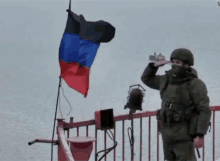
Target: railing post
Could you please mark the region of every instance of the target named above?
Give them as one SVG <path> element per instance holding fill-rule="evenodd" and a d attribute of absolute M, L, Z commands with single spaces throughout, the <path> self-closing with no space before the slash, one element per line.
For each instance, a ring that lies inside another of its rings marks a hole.
<path fill-rule="evenodd" d="M 142 161 L 142 116 L 140 119 L 140 161 Z"/>
<path fill-rule="evenodd" d="M 122 153 L 123 151 L 122 157 L 122 161 L 124 161 L 124 119 L 122 122 L 123 134 L 122 132 L 123 138 L 122 142 L 123 140 L 122 150 L 123 148 Z"/>
<path fill-rule="evenodd" d="M 95 139 L 96 137 L 95 146 L 95 161 L 97 161 L 97 154 L 96 156 L 97 152 L 97 128 L 95 124 Z"/>
<path fill-rule="evenodd" d="M 114 142 L 116 139 L 116 124 L 114 127 Z M 116 160 L 116 147 L 114 150 L 114 161 Z M 115 142 L 114 143 L 115 145 Z"/>
<path fill-rule="evenodd" d="M 160 122 L 158 120 L 157 123 L 157 161 L 159 161 L 159 128 L 158 127 Z"/>
<path fill-rule="evenodd" d="M 104 137 L 105 147 L 104 146 L 105 150 L 105 154 L 106 152 L 106 130 L 104 133 Z M 107 160 L 107 155 L 105 155 L 105 161 Z"/>
<path fill-rule="evenodd" d="M 150 145 L 151 133 L 151 116 L 149 116 L 149 145 L 148 143 L 149 147 L 148 145 L 149 150 L 148 148 L 149 152 L 149 155 L 148 153 L 149 158 L 148 156 L 149 161 L 151 160 L 150 154 L 151 156 L 150 151 L 151 153 L 150 149 L 151 143 Z"/>
<path fill-rule="evenodd" d="M 86 135 L 88 138 L 88 124 L 86 127 Z"/>
<path fill-rule="evenodd" d="M 205 140 L 204 140 L 203 153 L 203 161 L 204 161 L 205 153 L 205 149 L 204 151 L 205 147 Z"/>
<path fill-rule="evenodd" d="M 213 112 L 213 161 L 215 161 L 215 109 Z"/>

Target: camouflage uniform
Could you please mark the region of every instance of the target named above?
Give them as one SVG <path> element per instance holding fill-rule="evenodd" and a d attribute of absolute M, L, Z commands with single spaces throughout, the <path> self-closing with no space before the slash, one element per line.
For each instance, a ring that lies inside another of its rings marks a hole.
<path fill-rule="evenodd" d="M 196 136 L 201 135 L 205 135 L 208 129 L 209 124 L 211 116 L 211 112 L 209 108 L 209 98 L 207 95 L 207 91 L 206 86 L 202 80 L 198 79 L 196 69 L 191 68 L 184 77 L 180 78 L 176 78 L 172 76 L 171 70 L 167 71 L 165 75 L 155 75 L 159 67 L 154 67 L 153 63 L 149 63 L 142 75 L 141 79 L 144 84 L 153 89 L 160 90 L 160 94 L 162 101 L 161 109 L 157 112 L 157 118 L 160 122 L 159 127 L 159 132 L 161 133 L 163 141 L 164 156 L 166 160 L 173 161 L 196 161 L 196 158 L 193 145 L 193 140 Z"/>

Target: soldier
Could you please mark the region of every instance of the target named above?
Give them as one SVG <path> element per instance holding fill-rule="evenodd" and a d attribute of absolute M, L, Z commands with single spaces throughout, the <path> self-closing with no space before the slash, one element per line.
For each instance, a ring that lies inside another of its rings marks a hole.
<path fill-rule="evenodd" d="M 193 139 L 197 137 L 203 138 L 207 132 L 211 117 L 211 112 L 209 108 L 209 98 L 207 95 L 207 90 L 206 86 L 203 81 L 198 78 L 196 70 L 190 67 L 194 65 L 194 60 L 193 55 L 189 49 L 180 48 L 173 51 L 169 61 L 164 60 L 158 63 L 149 63 L 142 75 L 141 79 L 144 84 L 153 89 L 160 90 L 160 95 L 162 100 L 161 109 L 157 111 L 157 118 L 159 122 L 159 131 L 162 135 L 164 155 L 164 159 L 168 161 L 197 161 L 193 145 Z M 158 67 L 162 66 L 171 61 L 172 65 L 172 69 L 166 71 L 166 75 L 156 75 Z"/>

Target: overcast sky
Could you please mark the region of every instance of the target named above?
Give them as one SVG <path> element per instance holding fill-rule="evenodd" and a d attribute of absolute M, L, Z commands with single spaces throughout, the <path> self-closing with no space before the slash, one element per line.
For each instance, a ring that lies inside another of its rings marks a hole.
<path fill-rule="evenodd" d="M 87 98 L 69 87 L 62 81 L 65 95 L 73 108 L 71 114 L 66 116 L 70 109 L 69 105 L 63 96 L 62 89 L 60 94 L 61 100 L 61 111 L 68 122 L 70 116 L 74 116 L 74 121 L 93 119 L 95 110 L 114 108 L 114 115 L 129 113 L 124 108 L 128 94 L 129 86 L 140 83 L 146 90 L 143 106 L 143 111 L 153 111 L 160 108 L 161 104 L 159 91 L 148 88 L 141 81 L 141 76 L 149 61 L 149 55 L 161 52 L 168 60 L 173 50 L 180 47 L 185 47 L 193 51 L 195 62 L 194 68 L 198 71 L 199 77 L 206 83 L 210 100 L 210 105 L 219 105 L 220 79 L 219 57 L 220 51 L 220 8 L 215 0 L 203 0 L 147 1 L 104 1 L 80 1 L 73 0 L 71 7 L 73 12 L 83 15 L 87 21 L 105 20 L 116 27 L 115 38 L 109 43 L 101 44 L 90 72 L 90 86 Z M 66 25 L 69 0 L 32 1 L 10 0 L 0 1 L 0 51 L 1 55 L 0 64 L 0 110 L 0 130 L 6 133 L 0 133 L 1 142 L 4 146 L 0 151 L 0 160 L 40 160 L 50 160 L 50 145 L 40 144 L 28 148 L 27 143 L 32 140 L 39 137 L 51 139 L 52 129 L 57 96 L 60 70 L 58 59 L 58 52 L 61 39 Z M 211 160 L 212 148 L 206 147 L 206 160 Z M 171 66 L 167 65 L 158 70 L 158 74 L 164 74 L 164 70 L 169 70 Z M 146 134 L 142 141 L 147 143 L 147 128 L 143 128 Z M 156 135 L 152 135 L 152 146 L 156 144 Z M 211 146 L 211 134 L 209 134 L 208 140 Z M 155 123 L 156 119 L 152 118 L 152 128 Z M 216 157 L 220 158 L 220 153 L 216 153 Z M 59 110 L 57 117 L 61 117 Z M 136 130 L 139 130 L 139 126 L 135 126 Z M 215 118 L 220 118 L 217 113 Z M 152 133 L 156 133 L 154 127 Z M 130 148 L 128 141 L 127 148 Z M 218 145 L 218 139 L 215 144 Z"/>

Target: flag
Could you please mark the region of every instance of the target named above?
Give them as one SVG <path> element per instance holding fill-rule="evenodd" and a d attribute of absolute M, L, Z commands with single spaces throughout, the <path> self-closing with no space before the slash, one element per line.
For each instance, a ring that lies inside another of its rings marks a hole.
<path fill-rule="evenodd" d="M 59 52 L 59 61 L 61 72 L 61 76 L 69 86 L 82 94 L 86 97 L 88 92 L 89 86 L 89 77 L 90 69 L 92 65 L 99 47 L 100 47 L 100 43 L 108 43 L 114 38 L 115 34 L 115 27 L 109 23 L 101 20 L 93 22 L 91 21 L 86 21 L 83 15 L 78 15 L 72 12 L 69 7 L 68 11 L 68 16 L 66 26 L 60 45 Z"/>

